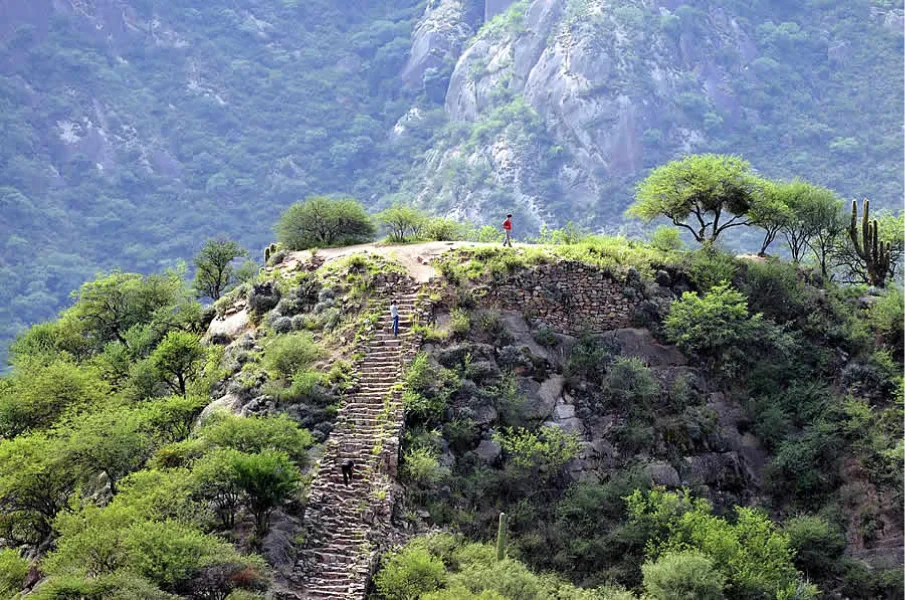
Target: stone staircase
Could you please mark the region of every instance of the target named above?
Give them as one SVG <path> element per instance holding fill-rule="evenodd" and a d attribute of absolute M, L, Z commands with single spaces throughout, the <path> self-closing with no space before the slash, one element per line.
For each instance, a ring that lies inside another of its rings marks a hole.
<path fill-rule="evenodd" d="M 367 343 L 364 356 L 356 365 L 357 383 L 343 399 L 335 426 L 328 440 L 310 491 L 305 516 L 305 542 L 286 589 L 276 593 L 280 600 L 319 600 L 323 599 L 364 600 L 379 553 L 394 538 L 391 520 L 394 505 L 402 490 L 396 482 L 398 456 L 404 419 L 401 401 L 403 371 L 420 346 L 411 326 L 423 316 L 418 310 L 416 293 L 413 287 L 381 294 L 381 308 L 385 309 L 373 337 Z M 393 337 L 388 308 L 391 292 L 396 299 L 400 314 L 399 337 Z M 350 485 L 344 485 L 340 465 L 349 458 L 356 463 Z"/>

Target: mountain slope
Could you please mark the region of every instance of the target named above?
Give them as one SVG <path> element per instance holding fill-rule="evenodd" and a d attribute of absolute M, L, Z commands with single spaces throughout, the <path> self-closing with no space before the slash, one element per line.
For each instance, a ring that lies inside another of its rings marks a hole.
<path fill-rule="evenodd" d="M 648 0 L 523 0 L 511 3 L 454 54 L 456 28 L 449 21 L 466 19 L 459 0 L 445 0 L 425 16 L 415 35 L 415 48 L 425 45 L 425 37 L 451 30 L 437 45 L 438 53 L 455 60 L 443 106 L 451 122 L 424 160 L 427 170 L 413 180 L 411 190 L 427 204 L 477 217 L 500 203 L 501 196 L 521 203 L 526 213 L 551 221 L 580 217 L 596 225 L 616 223 L 630 198 L 632 184 L 649 168 L 688 152 L 740 153 L 771 177 L 804 176 L 848 195 L 869 195 L 885 206 L 896 206 L 901 196 L 902 12 L 901 2 L 809 2 L 797 3 L 655 2 Z M 436 64 L 434 55 L 419 50 L 410 60 Z M 410 62 L 407 73 L 419 70 Z"/>
<path fill-rule="evenodd" d="M 120 268 L 148 272 L 188 259 L 207 235 L 228 234 L 254 250 L 266 245 L 272 223 L 287 205 L 311 193 L 345 193 L 379 207 L 396 191 L 434 210 L 496 223 L 503 210 L 513 210 L 529 231 L 543 222 L 584 220 L 595 226 L 618 227 L 633 185 L 649 168 L 684 152 L 713 151 L 741 153 L 769 176 L 804 176 L 850 195 L 869 195 L 879 206 L 896 206 L 902 195 L 902 1 L 888 0 L 729 3 L 632 0 L 396 0 L 378 3 L 350 0 L 199 2 L 192 0 L 0 0 L 0 241 L 0 338 L 56 313 L 71 290 L 100 269 Z"/>

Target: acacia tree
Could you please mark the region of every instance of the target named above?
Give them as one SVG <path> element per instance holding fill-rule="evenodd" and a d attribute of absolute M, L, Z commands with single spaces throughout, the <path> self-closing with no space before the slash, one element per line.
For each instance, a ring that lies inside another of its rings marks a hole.
<path fill-rule="evenodd" d="M 75 320 L 80 325 L 84 336 L 99 346 L 110 341 L 118 341 L 130 347 L 126 333 L 134 326 L 150 322 L 161 309 L 168 308 L 173 309 L 184 298 L 184 285 L 180 273 L 173 272 L 145 277 L 135 274 L 116 271 L 82 285 L 76 296 L 77 302 L 67 313 L 67 317 Z"/>
<path fill-rule="evenodd" d="M 219 299 L 221 295 L 235 280 L 232 263 L 236 258 L 247 256 L 247 251 L 234 241 L 228 240 L 208 240 L 194 260 L 196 271 L 194 282 L 194 287 L 199 298 L 208 297 L 215 301 Z"/>
<path fill-rule="evenodd" d="M 282 216 L 276 227 L 277 236 L 281 245 L 290 250 L 304 250 L 309 248 L 351 244 L 369 241 L 374 234 L 374 224 L 364 208 L 356 199 L 332 199 L 324 197 L 311 197 L 300 203 L 292 205 Z"/>
<path fill-rule="evenodd" d="M 749 211 L 759 198 L 758 179 L 751 174 L 749 163 L 738 157 L 706 154 L 691 156 L 679 161 L 674 161 L 656 169 L 638 186 L 635 202 L 627 212 L 646 221 L 665 216 L 677 226 L 687 229 L 699 243 L 712 245 L 724 230 L 750 224 Z"/>
<path fill-rule="evenodd" d="M 829 271 L 828 258 L 830 249 L 844 230 L 845 224 L 842 214 L 842 203 L 833 191 L 801 180 L 796 180 L 790 183 L 778 184 L 775 189 L 782 202 L 788 207 L 789 214 L 781 230 L 787 242 L 794 262 L 799 263 L 806 257 L 808 249 L 813 252 L 825 275 Z"/>
<path fill-rule="evenodd" d="M 419 238 L 427 221 L 426 215 L 416 208 L 401 204 L 396 204 L 376 215 L 377 220 L 387 231 L 391 242 L 404 243 Z"/>
<path fill-rule="evenodd" d="M 768 248 L 773 242 L 781 231 L 786 227 L 792 217 L 791 211 L 785 199 L 787 184 L 764 180 L 759 184 L 762 191 L 762 198 L 753 204 L 749 212 L 751 224 L 764 230 L 765 234 L 758 255 L 765 256 Z"/>
<path fill-rule="evenodd" d="M 186 397 L 186 387 L 189 381 L 195 378 L 201 370 L 205 356 L 205 351 L 196 335 L 181 331 L 171 331 L 150 356 L 151 363 L 162 380 L 176 393 Z"/>

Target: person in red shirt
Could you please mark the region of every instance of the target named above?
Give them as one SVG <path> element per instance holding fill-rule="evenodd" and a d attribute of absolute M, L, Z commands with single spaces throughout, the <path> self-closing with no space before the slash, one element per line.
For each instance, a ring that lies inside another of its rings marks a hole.
<path fill-rule="evenodd" d="M 511 236 L 512 227 L 512 223 L 511 219 L 513 214 L 507 214 L 507 217 L 503 224 L 503 228 L 505 233 L 505 239 L 502 245 L 512 247 Z"/>

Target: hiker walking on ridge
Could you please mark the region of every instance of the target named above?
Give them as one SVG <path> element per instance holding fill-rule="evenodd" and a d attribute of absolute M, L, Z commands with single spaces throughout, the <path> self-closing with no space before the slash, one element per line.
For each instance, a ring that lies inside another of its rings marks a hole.
<path fill-rule="evenodd" d="M 512 227 L 512 214 L 507 214 L 507 217 L 502 226 L 504 230 L 505 234 L 505 239 L 502 245 L 512 247 L 511 235 Z"/>
<path fill-rule="evenodd" d="M 393 335 L 398 337 L 399 327 L 399 313 L 397 304 L 395 298 L 391 303 L 390 308 L 390 312 L 392 319 Z"/>

